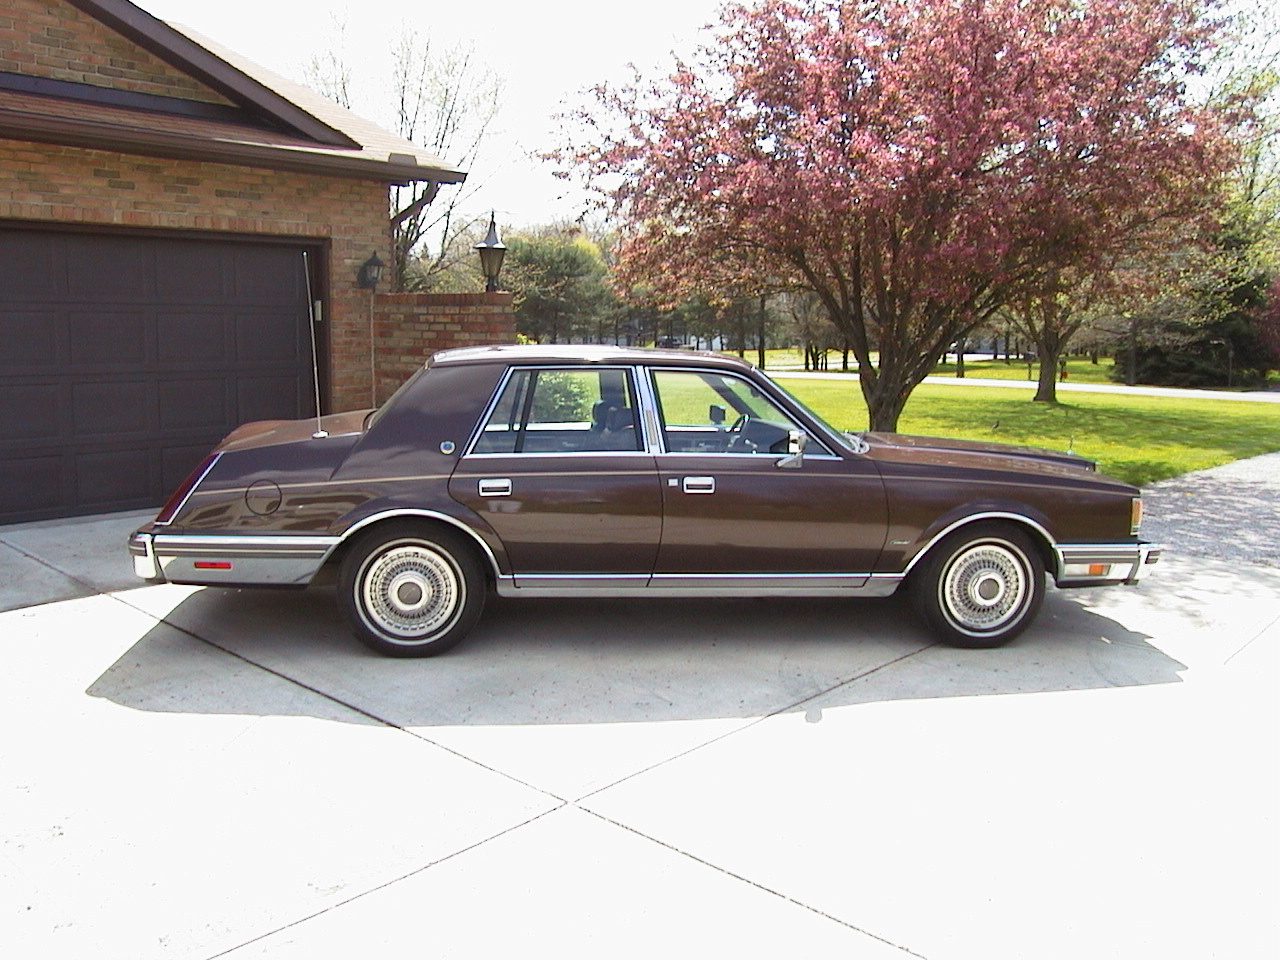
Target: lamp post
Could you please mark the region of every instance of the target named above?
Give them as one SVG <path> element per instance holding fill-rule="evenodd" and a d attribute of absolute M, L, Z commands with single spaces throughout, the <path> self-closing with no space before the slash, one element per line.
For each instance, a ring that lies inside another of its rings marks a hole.
<path fill-rule="evenodd" d="M 498 237 L 495 215 L 491 212 L 491 218 L 487 234 L 484 240 L 475 246 L 481 260 L 481 269 L 486 281 L 485 292 L 490 293 L 498 291 L 498 278 L 506 251 L 506 247 Z"/>

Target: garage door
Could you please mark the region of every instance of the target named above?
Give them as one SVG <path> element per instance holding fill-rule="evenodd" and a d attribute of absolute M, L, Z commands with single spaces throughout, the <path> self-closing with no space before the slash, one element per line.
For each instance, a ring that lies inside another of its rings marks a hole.
<path fill-rule="evenodd" d="M 159 505 L 216 441 L 238 424 L 249 420 L 300 417 L 313 413 L 306 293 L 301 249 L 267 244 L 0 229 L 0 523 Z"/>

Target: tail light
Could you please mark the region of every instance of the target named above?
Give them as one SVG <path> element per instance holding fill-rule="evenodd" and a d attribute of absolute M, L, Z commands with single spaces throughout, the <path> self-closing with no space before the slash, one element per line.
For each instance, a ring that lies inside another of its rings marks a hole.
<path fill-rule="evenodd" d="M 1143 515 L 1143 502 L 1141 498 L 1136 497 L 1132 499 L 1131 512 L 1131 535 L 1137 536 L 1139 532 Z"/>
<path fill-rule="evenodd" d="M 215 453 L 209 455 L 193 470 L 168 499 L 155 519 L 155 525 L 168 525 L 181 510 L 191 495 L 212 469 L 222 453 Z"/>

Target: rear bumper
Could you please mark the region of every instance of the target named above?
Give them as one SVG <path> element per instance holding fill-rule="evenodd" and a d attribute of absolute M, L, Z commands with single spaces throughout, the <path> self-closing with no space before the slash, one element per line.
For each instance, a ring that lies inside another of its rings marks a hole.
<path fill-rule="evenodd" d="M 310 582 L 339 541 L 337 537 L 307 536 L 229 536 L 157 534 L 141 530 L 132 535 L 128 543 L 136 575 L 149 582 L 165 582 L 198 585 L 253 586 L 303 586 Z"/>
<path fill-rule="evenodd" d="M 1055 581 L 1060 588 L 1112 584 L 1133 584 L 1139 581 L 1149 566 L 1159 561 L 1163 547 L 1151 543 L 1140 542 L 1117 544 L 1059 544 L 1054 547 L 1057 558 Z"/>

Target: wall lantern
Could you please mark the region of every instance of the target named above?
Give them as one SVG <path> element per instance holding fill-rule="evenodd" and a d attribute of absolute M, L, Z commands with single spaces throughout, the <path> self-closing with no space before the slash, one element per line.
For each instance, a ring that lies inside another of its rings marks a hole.
<path fill-rule="evenodd" d="M 486 281 L 486 292 L 492 293 L 498 291 L 498 278 L 506 251 L 506 247 L 498 237 L 495 217 L 492 213 L 487 235 L 484 240 L 475 246 L 481 260 L 481 269 Z"/>
<path fill-rule="evenodd" d="M 357 277 L 358 286 L 364 289 L 375 290 L 381 279 L 385 265 L 377 255 L 375 251 L 360 267 Z"/>

